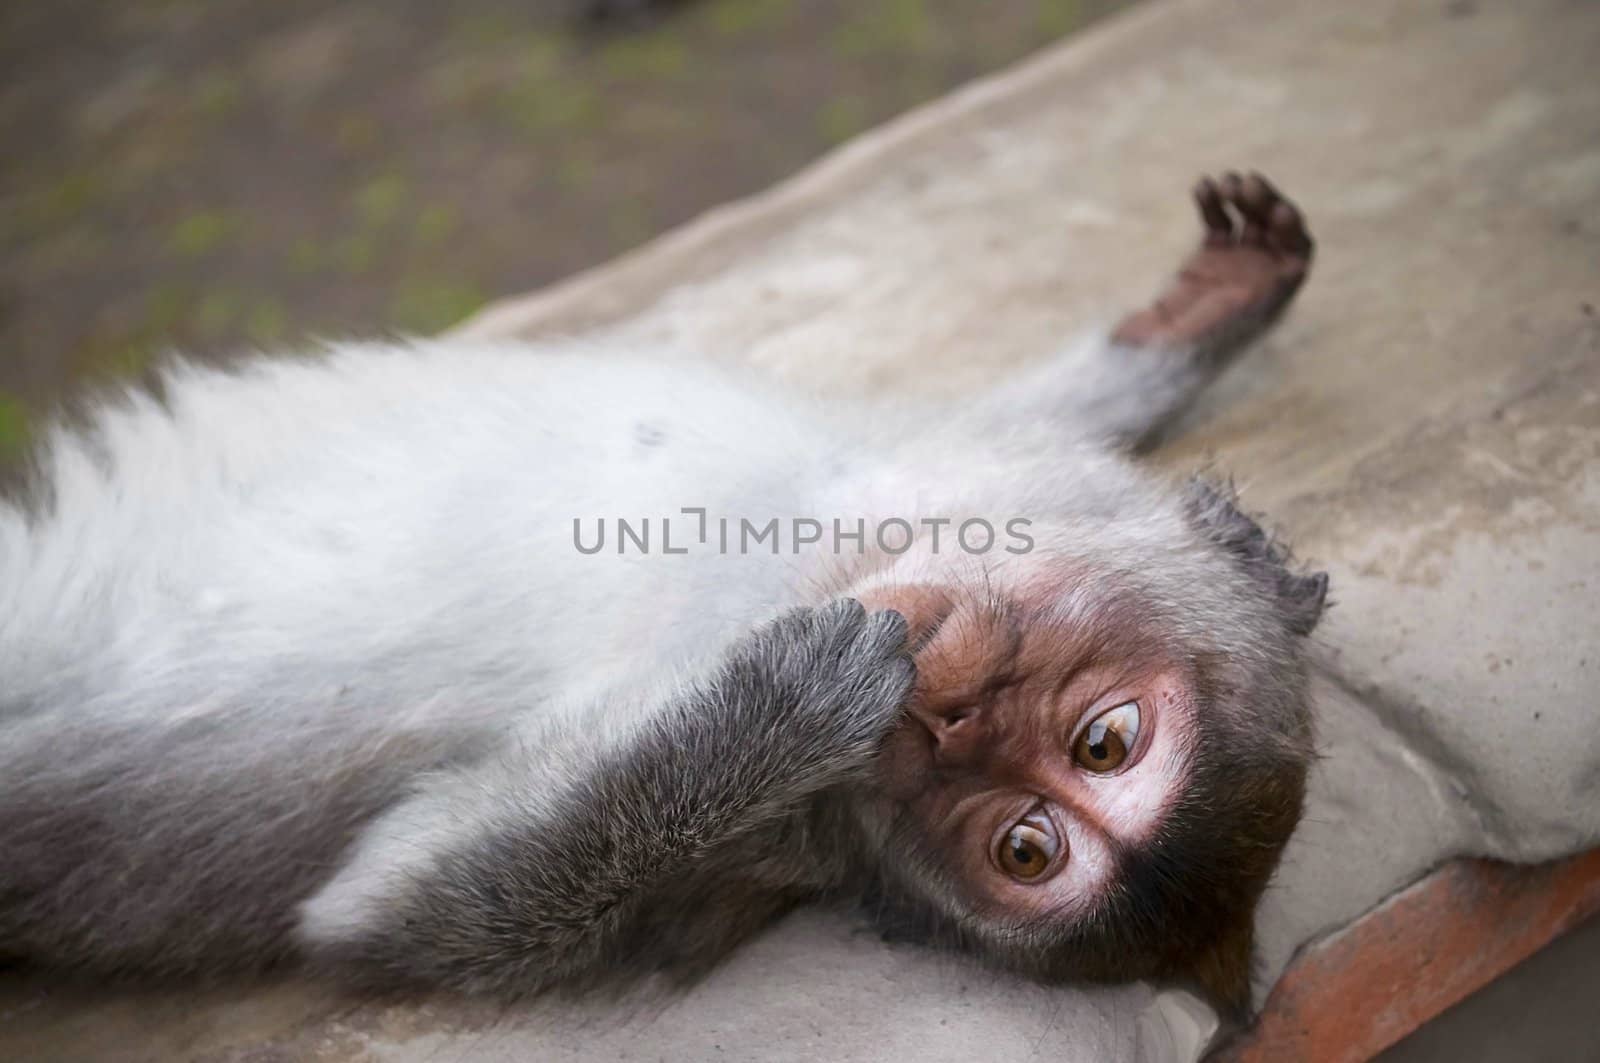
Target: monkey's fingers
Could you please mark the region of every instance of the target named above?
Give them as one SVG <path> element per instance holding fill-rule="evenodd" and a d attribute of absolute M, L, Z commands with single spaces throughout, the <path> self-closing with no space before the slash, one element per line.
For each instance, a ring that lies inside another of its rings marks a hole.
<path fill-rule="evenodd" d="M 1193 195 L 1206 231 L 1206 243 L 1227 243 L 1232 241 L 1235 226 L 1224 205 L 1221 191 L 1216 182 L 1209 177 L 1202 177 L 1193 188 Z"/>
<path fill-rule="evenodd" d="M 1269 217 L 1267 235 L 1269 246 L 1288 255 L 1303 259 L 1310 259 L 1314 252 L 1314 242 L 1297 207 L 1287 199 L 1282 199 L 1273 206 Z"/>

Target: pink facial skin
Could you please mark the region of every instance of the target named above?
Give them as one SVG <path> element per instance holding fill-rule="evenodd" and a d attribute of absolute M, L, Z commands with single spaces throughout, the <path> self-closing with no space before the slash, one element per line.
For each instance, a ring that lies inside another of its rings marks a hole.
<path fill-rule="evenodd" d="M 1117 847 L 1132 847 L 1150 836 L 1183 787 L 1195 725 L 1187 668 L 1166 656 L 1160 642 L 1101 606 L 1092 618 L 1055 603 L 1030 604 L 1028 593 L 999 597 L 993 586 L 972 590 L 915 583 L 865 592 L 869 608 L 893 608 L 908 617 L 919 678 L 905 723 L 889 737 L 880 760 L 880 781 L 887 795 L 909 812 L 938 850 L 951 855 L 951 869 L 973 909 L 1017 918 L 1071 915 L 1107 888 L 1115 869 Z M 1131 702 L 1138 704 L 1138 732 L 1121 763 L 1105 772 L 1091 771 L 1074 758 L 1074 746 L 1086 727 L 1105 712 Z M 1023 817 L 1053 842 L 1054 853 L 1040 872 L 1024 877 L 1007 870 L 997 852 Z"/>

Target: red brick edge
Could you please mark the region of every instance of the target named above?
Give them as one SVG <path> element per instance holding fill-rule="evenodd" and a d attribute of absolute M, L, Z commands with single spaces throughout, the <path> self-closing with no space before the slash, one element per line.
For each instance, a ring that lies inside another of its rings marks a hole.
<path fill-rule="evenodd" d="M 1559 861 L 1530 867 L 1485 860 L 1461 860 L 1444 865 L 1337 932 L 1302 950 L 1273 989 L 1254 1025 L 1210 1057 L 1228 1063 L 1367 1060 L 1517 964 L 1600 909 L 1600 848 Z"/>

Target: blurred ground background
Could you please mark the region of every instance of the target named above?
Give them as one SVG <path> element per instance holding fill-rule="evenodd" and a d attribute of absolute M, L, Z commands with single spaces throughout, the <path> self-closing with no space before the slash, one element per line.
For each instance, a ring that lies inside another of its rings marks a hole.
<path fill-rule="evenodd" d="M 0 463 L 22 451 L 31 430 L 68 382 L 133 372 L 172 347 L 208 356 L 316 336 L 438 331 L 494 297 L 529 290 L 607 259 L 725 200 L 760 190 L 855 133 L 1037 49 L 1127 0 L 685 0 L 652 17 L 589 26 L 577 0 L 62 0 L 0 4 Z"/>

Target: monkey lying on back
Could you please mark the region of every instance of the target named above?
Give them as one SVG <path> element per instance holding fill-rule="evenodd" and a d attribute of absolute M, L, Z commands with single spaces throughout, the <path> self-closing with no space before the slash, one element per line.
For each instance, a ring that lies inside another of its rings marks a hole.
<path fill-rule="evenodd" d="M 161 402 L 142 395 L 99 409 L 87 434 L 58 430 L 39 455 L 44 497 L 35 513 L 0 506 L 0 954 L 47 967 L 108 976 L 184 976 L 301 959 L 344 980 L 511 994 L 628 971 L 695 972 L 797 901 L 855 898 L 889 931 L 956 945 L 1040 978 L 1157 978 L 1195 984 L 1226 1009 L 1246 1003 L 1253 908 L 1299 815 L 1311 742 L 1301 645 L 1323 609 L 1326 577 L 1292 572 L 1285 555 L 1215 487 L 1161 485 L 1116 454 L 1148 440 L 1287 305 L 1307 272 L 1313 247 L 1296 209 L 1260 177 L 1230 175 L 1196 190 L 1206 237 L 1161 300 L 1021 380 L 950 412 L 812 406 L 717 371 L 557 349 L 459 342 L 339 347 L 317 360 L 262 361 L 231 373 L 173 367 Z"/>

